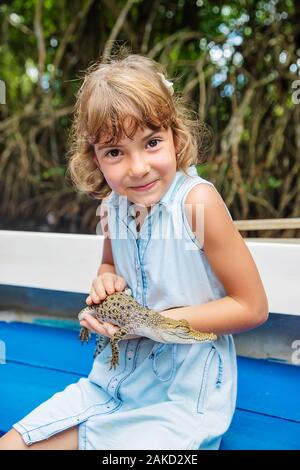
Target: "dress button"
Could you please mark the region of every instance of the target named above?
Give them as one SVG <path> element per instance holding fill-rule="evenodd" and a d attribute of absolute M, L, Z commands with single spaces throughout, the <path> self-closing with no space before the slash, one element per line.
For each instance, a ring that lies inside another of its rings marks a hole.
<path fill-rule="evenodd" d="M 127 353 L 127 356 L 130 360 L 133 356 L 134 355 L 132 350 L 131 350 Z"/>

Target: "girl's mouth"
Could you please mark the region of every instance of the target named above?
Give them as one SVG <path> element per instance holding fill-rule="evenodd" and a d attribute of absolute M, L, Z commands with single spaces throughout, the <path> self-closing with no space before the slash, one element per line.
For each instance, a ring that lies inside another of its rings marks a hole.
<path fill-rule="evenodd" d="M 134 187 L 132 187 L 130 188 L 136 191 L 145 191 L 150 189 L 154 187 L 157 181 L 157 180 L 154 181 L 144 186 Z"/>

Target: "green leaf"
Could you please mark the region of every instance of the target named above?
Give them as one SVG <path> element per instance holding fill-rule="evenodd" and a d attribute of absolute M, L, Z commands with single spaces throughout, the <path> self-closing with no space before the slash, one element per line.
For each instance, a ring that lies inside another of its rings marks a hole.
<path fill-rule="evenodd" d="M 281 186 L 282 184 L 282 180 L 276 178 L 272 176 L 268 178 L 267 182 L 269 187 L 273 189 L 275 189 Z"/>

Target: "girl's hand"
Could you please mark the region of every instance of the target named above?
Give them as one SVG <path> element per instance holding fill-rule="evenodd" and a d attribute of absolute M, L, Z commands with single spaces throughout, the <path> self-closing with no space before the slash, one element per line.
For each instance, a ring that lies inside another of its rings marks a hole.
<path fill-rule="evenodd" d="M 107 295 L 113 294 L 115 291 L 120 292 L 124 290 L 127 284 L 124 278 L 114 273 L 107 272 L 97 276 L 93 281 L 91 289 L 90 294 L 86 299 L 86 303 L 90 306 L 94 303 L 94 304 L 98 304 L 105 299 Z"/>
<path fill-rule="evenodd" d="M 84 319 L 80 321 L 80 325 L 89 329 L 91 332 L 100 334 L 104 336 L 110 337 L 114 335 L 120 328 L 119 327 L 108 322 L 101 322 L 90 314 L 89 313 L 85 313 L 84 315 Z M 133 335 L 128 335 L 125 340 L 138 338 L 141 336 Z"/>
<path fill-rule="evenodd" d="M 123 291 L 127 284 L 124 278 L 116 274 L 107 272 L 99 275 L 93 282 L 90 294 L 86 300 L 87 305 L 98 304 L 106 298 L 107 294 L 110 295 L 117 291 L 118 292 Z M 83 320 L 80 321 L 80 325 L 87 328 L 93 332 L 109 337 L 113 336 L 120 328 L 119 327 L 108 322 L 101 322 L 90 314 L 86 313 Z M 125 339 L 132 339 L 137 338 L 140 336 L 130 335 Z"/>
<path fill-rule="evenodd" d="M 104 336 L 110 337 L 114 335 L 120 328 L 119 327 L 108 322 L 101 322 L 90 314 L 85 312 L 84 319 L 80 321 L 80 325 L 89 329 L 91 332 L 100 334 Z"/>

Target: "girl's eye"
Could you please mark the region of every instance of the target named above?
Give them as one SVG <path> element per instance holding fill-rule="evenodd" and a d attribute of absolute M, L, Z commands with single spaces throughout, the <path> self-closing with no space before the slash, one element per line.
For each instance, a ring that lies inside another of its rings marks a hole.
<path fill-rule="evenodd" d="M 152 142 L 159 142 L 162 140 L 158 139 L 154 138 L 155 139 L 151 139 L 148 143 L 149 144 Z M 156 144 L 155 146 L 151 146 L 151 148 L 153 148 L 157 146 Z"/>
<path fill-rule="evenodd" d="M 112 158 L 117 158 L 119 155 L 119 149 L 113 149 L 109 151 L 104 155 L 107 156 L 108 156 Z M 149 147 L 153 148 L 157 147 L 157 143 L 162 141 L 159 139 L 154 138 L 149 141 L 148 140 L 148 144 L 155 142 L 156 144 L 156 145 L 152 145 Z M 117 154 L 114 153 L 117 152 Z"/>
<path fill-rule="evenodd" d="M 118 157 L 118 155 L 109 155 L 113 152 L 119 152 L 119 150 L 117 149 L 113 149 L 111 150 L 105 154 L 107 156 Z"/>

